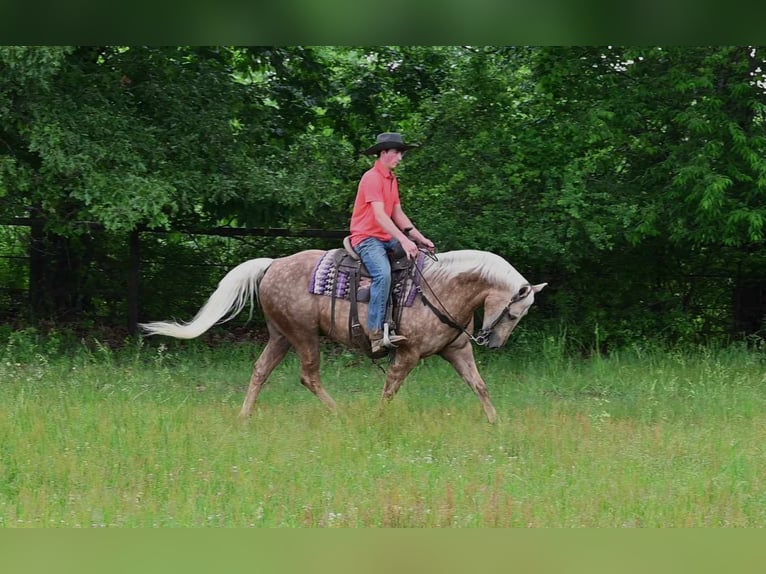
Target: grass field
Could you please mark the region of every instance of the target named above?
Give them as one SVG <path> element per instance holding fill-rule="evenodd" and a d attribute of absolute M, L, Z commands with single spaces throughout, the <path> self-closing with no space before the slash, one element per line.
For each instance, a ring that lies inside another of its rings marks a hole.
<path fill-rule="evenodd" d="M 253 526 L 258 527 L 749 527 L 766 525 L 766 372 L 763 353 L 739 347 L 680 351 L 633 351 L 586 359 L 565 357 L 552 339 L 497 353 L 478 352 L 480 367 L 501 420 L 495 426 L 488 425 L 477 400 L 444 360 L 428 358 L 414 371 L 392 403 L 382 411 L 378 404 L 385 374 L 366 359 L 327 347 L 322 375 L 341 412 L 332 416 L 297 380 L 297 361 L 292 354 L 275 372 L 249 422 L 237 418 L 257 348 L 242 344 L 211 348 L 197 342 L 153 347 L 131 346 L 118 352 L 92 343 L 67 352 L 12 336 L 0 354 L 0 526 L 13 527 Z"/>

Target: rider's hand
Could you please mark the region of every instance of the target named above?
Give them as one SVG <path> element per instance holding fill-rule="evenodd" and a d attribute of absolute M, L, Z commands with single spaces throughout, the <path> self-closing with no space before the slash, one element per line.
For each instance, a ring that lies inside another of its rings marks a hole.
<path fill-rule="evenodd" d="M 431 252 L 433 252 L 435 248 L 435 247 L 434 243 L 430 240 L 424 237 L 423 237 L 421 241 L 419 241 L 420 245 L 425 249 Z"/>
<path fill-rule="evenodd" d="M 405 251 L 409 260 L 414 260 L 417 258 L 419 252 L 418 247 L 413 241 L 408 238 L 405 238 L 405 241 L 401 242 L 402 246 Z"/>

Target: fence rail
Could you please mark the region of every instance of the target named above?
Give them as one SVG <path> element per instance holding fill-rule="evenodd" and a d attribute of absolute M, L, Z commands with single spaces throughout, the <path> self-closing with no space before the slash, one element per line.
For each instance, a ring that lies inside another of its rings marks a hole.
<path fill-rule="evenodd" d="M 145 233 L 150 234 L 160 234 L 181 233 L 193 236 L 246 237 L 272 237 L 334 239 L 340 240 L 348 234 L 348 230 L 269 228 L 242 228 L 219 226 L 216 227 L 202 228 L 191 227 L 171 229 L 157 229 L 140 227 L 127 234 L 129 248 L 127 288 L 126 297 L 128 330 L 135 334 L 139 320 L 141 271 L 141 235 Z M 0 218 L 0 226 L 27 227 L 43 226 L 45 222 L 41 218 L 17 217 L 15 218 Z M 103 229 L 102 225 L 96 222 L 84 221 L 73 221 L 72 224 L 92 229 Z M 13 254 L 0 254 L 0 258 L 11 260 L 28 261 L 30 257 Z M 11 291 L 10 287 L 3 286 L 2 291 Z"/>

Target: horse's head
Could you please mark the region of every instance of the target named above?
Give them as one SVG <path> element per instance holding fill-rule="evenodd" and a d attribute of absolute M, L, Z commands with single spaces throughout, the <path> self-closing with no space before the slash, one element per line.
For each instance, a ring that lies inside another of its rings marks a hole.
<path fill-rule="evenodd" d="M 492 349 L 500 348 L 506 343 L 511 333 L 519 322 L 528 311 L 534 301 L 535 295 L 545 287 L 548 283 L 543 283 L 535 285 L 525 284 L 508 300 L 507 292 L 498 291 L 488 294 L 484 304 L 484 319 L 482 327 L 476 338 L 479 344 L 486 345 Z"/>

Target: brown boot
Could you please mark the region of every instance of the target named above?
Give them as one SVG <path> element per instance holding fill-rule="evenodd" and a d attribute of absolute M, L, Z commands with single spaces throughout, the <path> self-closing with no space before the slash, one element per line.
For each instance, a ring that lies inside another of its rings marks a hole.
<path fill-rule="evenodd" d="M 376 355 L 386 351 L 389 348 L 395 348 L 398 344 L 406 342 L 407 338 L 401 335 L 397 335 L 392 332 L 389 336 L 390 345 L 385 345 L 382 331 L 371 331 L 370 336 L 372 354 Z"/>
<path fill-rule="evenodd" d="M 385 354 L 387 350 L 384 345 L 383 338 L 383 332 L 380 330 L 376 331 L 372 331 L 370 334 L 370 339 L 372 354 L 374 356 Z"/>

